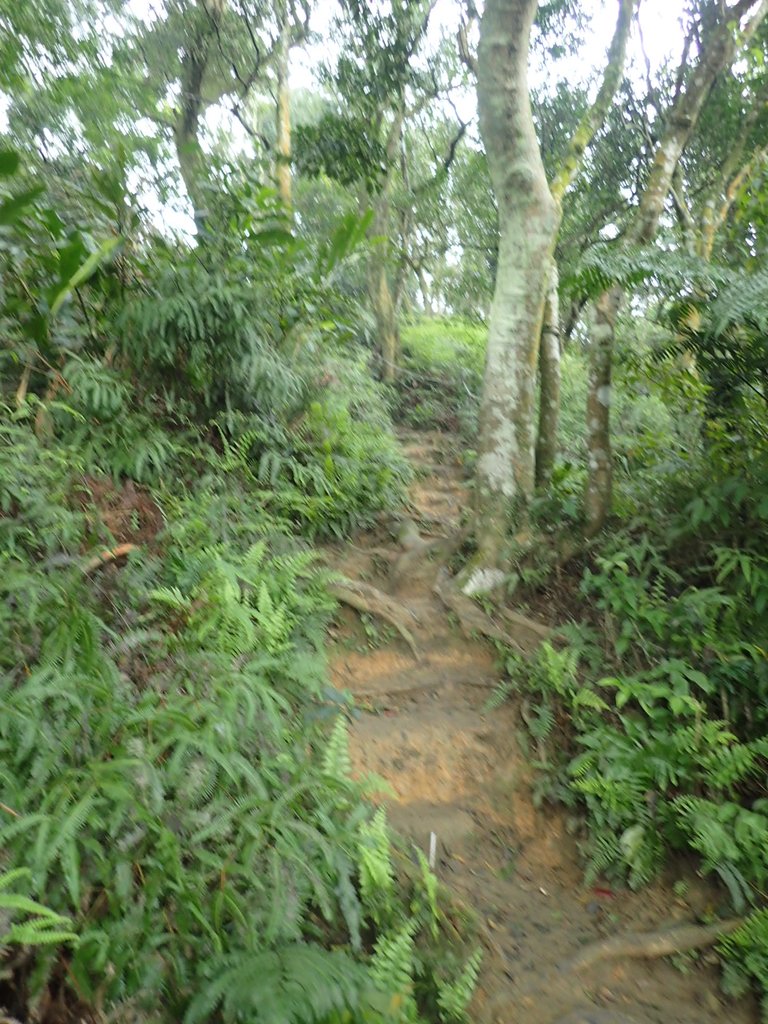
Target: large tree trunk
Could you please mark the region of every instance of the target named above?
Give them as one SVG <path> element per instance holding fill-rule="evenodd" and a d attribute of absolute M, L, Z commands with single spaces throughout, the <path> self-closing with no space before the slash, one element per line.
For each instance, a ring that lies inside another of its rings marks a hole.
<path fill-rule="evenodd" d="M 497 271 L 491 312 L 481 406 L 476 479 L 478 566 L 497 575 L 503 561 L 503 542 L 511 512 L 523 512 L 534 491 L 535 390 L 538 355 L 548 270 L 551 263 L 557 221 L 556 206 L 549 189 L 532 118 L 527 76 L 530 31 L 538 0 L 487 0 L 482 20 L 478 57 L 478 102 L 481 130 L 498 207 L 500 236 Z M 489 581 L 477 577 L 468 584 L 470 590 Z"/>
<path fill-rule="evenodd" d="M 286 4 L 285 0 L 278 6 L 279 34 L 276 49 L 276 165 L 275 171 L 279 195 L 286 210 L 290 210 L 292 205 L 291 144 L 291 119 L 289 77 L 290 28 Z"/>
<path fill-rule="evenodd" d="M 710 0 L 702 15 L 702 49 L 699 61 L 685 86 L 675 99 L 653 159 L 649 178 L 636 213 L 625 236 L 626 245 L 647 245 L 656 234 L 682 153 L 696 126 L 700 113 L 718 75 L 731 65 L 740 46 L 745 46 L 768 13 L 768 0 L 742 0 L 728 9 L 717 0 Z M 611 366 L 615 339 L 615 325 L 623 294 L 621 289 L 612 288 L 597 303 L 596 332 L 591 347 L 587 420 L 588 458 L 588 476 L 585 499 L 586 533 L 591 536 L 600 529 L 610 514 L 612 498 L 612 474 L 604 467 L 612 462 L 609 426 Z M 746 14 L 750 16 L 748 22 L 740 32 L 735 28 Z M 596 417 L 600 426 L 593 430 L 592 423 Z M 608 399 L 607 406 L 601 399 Z"/>
<path fill-rule="evenodd" d="M 536 450 L 536 487 L 545 488 L 549 486 L 558 452 L 561 393 L 561 359 L 558 288 L 559 284 L 557 264 L 553 259 L 551 267 L 545 303 L 539 358 L 540 398 L 538 436 Z"/>

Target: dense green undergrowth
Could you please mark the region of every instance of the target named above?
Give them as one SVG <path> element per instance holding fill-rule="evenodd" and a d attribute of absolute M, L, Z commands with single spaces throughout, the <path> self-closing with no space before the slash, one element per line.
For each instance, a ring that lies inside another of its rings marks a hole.
<path fill-rule="evenodd" d="M 475 437 L 484 361 L 487 330 L 485 325 L 460 319 L 434 316 L 411 322 L 402 326 L 403 365 L 399 375 L 395 409 L 398 418 L 417 428 L 450 430 L 471 438 Z"/>
<path fill-rule="evenodd" d="M 28 1013 L 52 984 L 64 985 L 76 1000 L 160 1020 L 208 1020 L 218 1005 L 223 1020 L 416 1020 L 417 1006 L 467 1002 L 472 977 L 459 989 L 453 972 L 429 958 L 442 927 L 435 880 L 424 863 L 409 892 L 395 881 L 395 858 L 382 816 L 372 817 L 361 786 L 349 782 L 343 696 L 328 688 L 324 672 L 323 627 L 332 606 L 313 554 L 278 520 L 249 500 L 248 480 L 218 466 L 215 454 L 194 483 L 155 490 L 165 524 L 150 545 L 130 553 L 126 565 L 91 567 L 87 553 L 112 542 L 96 509 L 77 500 L 84 469 L 79 448 L 41 448 L 23 422 L 3 430 L 0 536 L 3 553 L 1 738 L 4 818 L 0 831 L 6 862 L 29 870 L 29 888 L 53 912 L 70 918 L 74 941 L 68 945 L 42 933 L 35 954 L 13 973 L 3 999 Z"/>
<path fill-rule="evenodd" d="M 0 934 L 4 948 L 0 1003 L 21 1019 L 73 1019 L 92 1013 L 147 1021 L 384 1022 L 461 1021 L 474 985 L 479 956 L 458 941 L 432 871 L 396 845 L 361 784 L 351 782 L 346 738 L 347 700 L 327 683 L 322 641 L 333 604 L 310 542 L 366 525 L 399 502 L 408 472 L 394 440 L 382 392 L 350 349 L 356 309 L 334 286 L 334 272 L 362 243 L 367 220 L 347 217 L 323 246 L 311 248 L 298 236 L 270 194 L 243 182 L 218 199 L 227 212 L 220 232 L 193 251 L 138 234 L 107 246 L 97 240 L 116 231 L 100 202 L 88 223 L 68 224 L 36 191 L 21 192 L 0 237 L 4 276 L 0 318 L 8 340 L 1 366 L 4 403 L 0 437 Z"/>
<path fill-rule="evenodd" d="M 582 842 L 589 879 L 604 874 L 638 887 L 655 878 L 673 854 L 689 854 L 699 871 L 720 880 L 733 910 L 742 914 L 762 906 L 768 880 L 768 795 L 765 784 L 768 761 L 768 558 L 768 450 L 763 445 L 735 447 L 732 439 L 713 435 L 700 460 L 678 484 L 674 504 L 664 516 L 632 520 L 603 541 L 588 559 L 572 600 L 584 609 L 565 633 L 565 647 L 545 647 L 533 664 L 509 658 L 509 680 L 497 695 L 519 694 L 540 772 L 539 798 L 563 801 L 584 815 Z M 741 933 L 723 944 L 725 991 L 739 995 L 752 980 L 762 992 L 768 991 L 764 911 L 759 909 Z"/>

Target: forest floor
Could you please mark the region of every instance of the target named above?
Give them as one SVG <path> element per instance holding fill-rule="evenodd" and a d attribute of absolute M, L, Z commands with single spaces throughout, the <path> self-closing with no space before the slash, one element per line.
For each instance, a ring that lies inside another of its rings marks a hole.
<path fill-rule="evenodd" d="M 357 710 L 350 734 L 356 773 L 375 773 L 389 781 L 394 794 L 386 799 L 391 825 L 427 853 L 430 833 L 437 835 L 436 874 L 458 899 L 477 915 L 485 954 L 479 987 L 470 1014 L 476 1024 L 722 1024 L 754 1024 L 758 1015 L 751 1001 L 725 1002 L 718 989 L 717 957 L 711 950 L 669 958 L 614 956 L 575 971 L 563 966 L 588 944 L 610 937 L 692 924 L 719 906 L 723 897 L 696 877 L 692 865 L 683 863 L 662 881 L 637 893 L 607 885 L 585 886 L 575 838 L 568 833 L 566 813 L 546 804 L 536 808 L 521 712 L 512 699 L 489 711 L 486 704 L 501 676 L 495 650 L 486 640 L 465 635 L 434 589 L 441 561 L 405 549 L 384 529 L 333 551 L 333 564 L 349 577 L 364 581 L 393 596 L 406 611 L 419 659 L 397 633 L 345 610 L 339 613 L 331 651 L 333 684 L 353 694 Z M 454 438 L 446 434 L 402 430 L 401 442 L 416 471 L 409 514 L 424 541 L 454 534 L 470 498 Z"/>

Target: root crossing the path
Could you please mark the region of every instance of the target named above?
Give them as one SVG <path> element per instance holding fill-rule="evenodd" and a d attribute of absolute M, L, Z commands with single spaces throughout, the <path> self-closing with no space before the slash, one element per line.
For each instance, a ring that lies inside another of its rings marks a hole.
<path fill-rule="evenodd" d="M 711 949 L 720 926 L 702 927 L 696 923 L 713 908 L 714 894 L 685 867 L 685 897 L 677 897 L 672 887 L 678 876 L 639 892 L 585 886 L 572 822 L 561 809 L 542 801 L 521 711 L 512 699 L 490 711 L 487 699 L 500 680 L 499 644 L 528 655 L 546 638 L 556 643 L 558 622 L 540 622 L 518 607 L 490 618 L 477 603 L 459 593 L 442 566 L 462 536 L 462 516 L 471 502 L 455 439 L 438 432 L 401 432 L 401 444 L 417 470 L 409 508 L 399 523 L 327 552 L 327 561 L 345 577 L 335 590 L 344 605 L 338 615 L 331 665 L 336 687 L 351 692 L 359 707 L 350 736 L 356 773 L 373 773 L 389 782 L 388 813 L 392 825 L 426 853 L 432 832 L 437 836 L 436 873 L 460 903 L 474 910 L 485 952 L 482 975 L 470 1018 L 477 1024 L 723 1024 L 754 1024 L 758 1017 L 748 1001 L 726 1004 L 719 992 L 717 960 Z"/>

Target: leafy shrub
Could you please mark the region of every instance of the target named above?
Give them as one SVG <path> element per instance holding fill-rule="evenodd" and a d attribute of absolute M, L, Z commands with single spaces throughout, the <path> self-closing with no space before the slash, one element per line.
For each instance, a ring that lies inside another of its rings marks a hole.
<path fill-rule="evenodd" d="M 210 532 L 205 546 L 191 546 L 182 506 L 163 541 L 163 560 L 107 583 L 91 582 L 77 565 L 52 570 L 33 603 L 4 623 L 5 670 L 2 697 L 3 800 L 16 814 L 0 828 L 7 855 L 28 865 L 35 887 L 54 911 L 73 915 L 80 939 L 66 967 L 82 999 L 156 1003 L 161 987 L 168 992 L 168 1012 L 179 1009 L 219 955 L 273 948 L 301 939 L 314 909 L 327 928 L 359 929 L 360 909 L 345 914 L 335 892 L 346 891 L 345 907 L 356 908 L 350 849 L 362 809 L 349 782 L 319 775 L 307 742 L 324 742 L 306 720 L 306 710 L 321 694 L 321 677 L 300 648 L 317 651 L 309 630 L 316 612 L 328 607 L 321 580 L 305 554 L 269 555 L 264 542 L 243 550 L 220 542 Z M 19 551 L 7 566 L 6 585 L 25 579 L 32 590 L 35 570 Z M 17 631 L 25 623 L 25 657 L 19 662 Z M 136 948 L 152 951 L 137 961 Z"/>
<path fill-rule="evenodd" d="M 475 979 L 477 961 L 436 946 L 442 920 L 436 881 L 428 868 L 401 884 L 385 822 L 365 802 L 365 787 L 350 781 L 343 697 L 326 684 L 322 646 L 330 602 L 326 577 L 302 537 L 351 531 L 399 499 L 405 475 L 381 392 L 344 348 L 354 331 L 353 300 L 334 291 L 333 274 L 367 233 L 367 219 L 349 215 L 322 243 L 309 247 L 289 227 L 268 193 L 246 189 L 218 197 L 234 237 L 210 238 L 193 254 L 146 242 L 121 269 L 117 288 L 103 246 L 88 254 L 86 232 L 73 233 L 71 250 L 44 248 L 36 228 L 25 233 L 25 274 L 50 300 L 37 349 L 28 328 L 46 301 L 24 292 L 14 271 L 0 300 L 15 348 L 4 364 L 4 391 L 17 407 L 0 425 L 0 840 L 5 875 L 0 881 L 3 941 L 24 941 L 35 948 L 9 965 L 16 1017 L 43 1016 L 52 991 L 67 1005 L 146 1019 L 391 1024 L 415 1023 L 444 990 L 444 1021 L 459 1020 Z M 156 516 L 140 551 L 109 532 L 109 478 L 118 497 L 146 481 Z M 31 896 L 15 891 L 23 871 Z M 28 915 L 7 923 L 4 909 Z"/>
<path fill-rule="evenodd" d="M 68 918 L 55 913 L 39 903 L 14 890 L 22 883 L 28 880 L 30 873 L 27 868 L 18 868 L 0 873 L 0 948 L 11 944 L 29 946 L 58 945 L 76 940 L 76 936 L 70 929 L 71 923 Z"/>
<path fill-rule="evenodd" d="M 344 535 L 351 531 L 372 524 L 377 514 L 401 502 L 410 472 L 394 438 L 381 392 L 360 365 L 345 358 L 326 361 L 316 400 L 309 403 L 289 426 L 255 416 L 226 416 L 217 421 L 225 448 L 227 464 L 243 472 L 275 515 L 286 519 L 307 536 Z"/>
<path fill-rule="evenodd" d="M 248 481 L 217 465 L 214 455 L 194 486 L 157 491 L 167 525 L 151 546 L 120 567 L 87 568 L 91 516 L 75 497 L 80 476 L 73 450 L 42 447 L 22 423 L 4 427 L 0 454 L 2 574 L 0 721 L 0 802 L 12 811 L 0 819 L 0 838 L 8 865 L 23 864 L 38 902 L 10 894 L 13 905 L 31 916 L 11 926 L 10 937 L 37 943 L 16 988 L 34 1001 L 49 983 L 62 986 L 71 999 L 170 1020 L 241 1019 L 342 1022 L 417 1021 L 421 1003 L 435 999 L 438 967 L 413 946 L 389 947 L 387 937 L 405 928 L 421 949 L 439 917 L 435 880 L 427 870 L 410 884 L 405 900 L 395 878 L 389 836 L 381 814 L 371 819 L 360 787 L 348 781 L 349 755 L 338 695 L 325 683 L 321 647 L 331 602 L 314 559 L 264 507 L 248 512 Z M 447 997 L 445 1021 L 454 1020 L 472 979 Z M 409 999 L 397 997 L 403 970 L 409 975 Z M 381 932 L 371 948 L 370 927 Z"/>
<path fill-rule="evenodd" d="M 562 655 L 544 648 L 532 665 L 511 664 L 512 686 L 534 698 L 527 715 L 530 732 L 541 746 L 556 724 L 572 736 L 567 759 L 540 756 L 550 773 L 550 792 L 583 802 L 587 816 L 586 851 L 590 876 L 611 870 L 627 877 L 633 886 L 645 883 L 658 871 L 670 849 L 690 849 L 698 855 L 703 871 L 715 873 L 727 887 L 734 904 L 741 909 L 765 889 L 767 863 L 765 851 L 766 807 L 759 781 L 765 770 L 768 747 L 768 675 L 760 638 L 768 634 L 768 565 L 763 553 L 768 524 L 768 477 L 762 452 L 755 446 L 740 450 L 722 435 L 711 433 L 695 474 L 676 484 L 677 512 L 654 522 L 642 521 L 607 540 L 586 566 L 579 586 L 591 618 L 572 634 L 570 650 Z"/>

